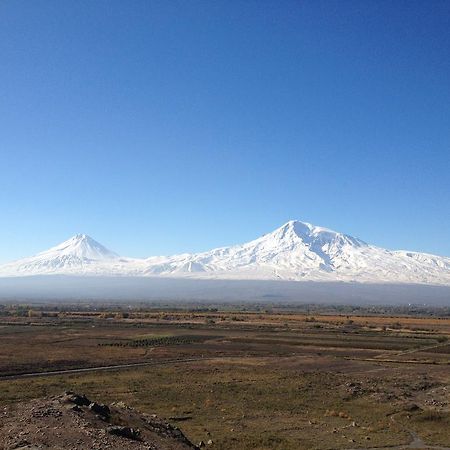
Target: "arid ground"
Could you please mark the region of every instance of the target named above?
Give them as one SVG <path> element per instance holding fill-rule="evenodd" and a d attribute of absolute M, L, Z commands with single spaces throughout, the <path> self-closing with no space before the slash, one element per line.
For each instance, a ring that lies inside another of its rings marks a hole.
<path fill-rule="evenodd" d="M 450 448 L 450 318 L 442 316 L 412 315 L 332 313 L 317 311 L 310 313 L 290 310 L 248 311 L 229 308 L 223 310 L 191 309 L 177 310 L 159 309 L 78 308 L 56 309 L 4 306 L 0 320 L 0 408 L 19 408 L 24 401 L 60 394 L 67 389 L 83 393 L 105 403 L 122 402 L 146 414 L 155 414 L 178 426 L 192 442 L 216 449 L 351 449 L 388 448 Z"/>

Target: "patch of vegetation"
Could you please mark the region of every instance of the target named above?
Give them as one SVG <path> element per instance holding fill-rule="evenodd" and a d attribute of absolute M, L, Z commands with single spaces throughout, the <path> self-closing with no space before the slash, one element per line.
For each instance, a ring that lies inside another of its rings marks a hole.
<path fill-rule="evenodd" d="M 154 347 L 174 345 L 191 344 L 197 343 L 216 338 L 218 338 L 221 336 L 189 335 L 182 335 L 178 336 L 165 336 L 148 338 L 140 339 L 124 340 L 120 340 L 104 343 L 99 343 L 98 346 L 132 347 L 134 348 L 139 347 Z"/>

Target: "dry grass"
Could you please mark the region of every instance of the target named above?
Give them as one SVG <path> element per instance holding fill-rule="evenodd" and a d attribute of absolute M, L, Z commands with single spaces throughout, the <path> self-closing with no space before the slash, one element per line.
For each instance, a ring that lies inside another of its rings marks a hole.
<path fill-rule="evenodd" d="M 0 404 L 13 403 L 22 399 L 57 393 L 67 389 L 80 391 L 107 402 L 122 400 L 144 411 L 166 417 L 185 418 L 179 425 L 193 441 L 213 439 L 216 449 L 342 449 L 397 445 L 408 442 L 410 429 L 432 444 L 450 445 L 449 406 L 450 378 L 448 345 L 437 339 L 448 331 L 448 320 L 439 332 L 406 330 L 406 318 L 369 318 L 330 316 L 315 317 L 315 321 L 305 321 L 306 315 L 280 314 L 262 315 L 225 312 L 213 314 L 213 322 L 206 322 L 212 314 L 166 313 L 121 320 L 84 316 L 82 322 L 74 323 L 70 318 L 34 321 L 35 325 L 10 325 L 0 328 L 0 371 L 4 373 L 140 361 L 161 361 L 174 358 L 198 358 L 198 361 L 106 372 L 0 381 Z M 162 339 L 163 345 L 142 347 L 98 345 L 113 342 L 130 342 L 177 336 L 184 339 Z M 366 327 L 367 322 L 379 325 L 386 322 L 402 324 L 399 330 Z M 418 328 L 435 327 L 428 319 L 413 319 Z M 190 335 L 202 337 L 190 340 L 185 337 Z M 407 408 L 410 403 L 416 403 L 418 408 Z M 388 357 L 392 362 L 382 362 Z"/>

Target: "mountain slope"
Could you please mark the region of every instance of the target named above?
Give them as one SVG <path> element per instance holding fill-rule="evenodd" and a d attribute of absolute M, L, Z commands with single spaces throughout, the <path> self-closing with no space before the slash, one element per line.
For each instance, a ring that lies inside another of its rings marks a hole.
<path fill-rule="evenodd" d="M 381 283 L 416 283 L 450 285 L 450 258 L 405 251 L 392 251 L 370 245 L 359 239 L 321 227 L 298 221 L 289 221 L 278 229 L 255 240 L 241 245 L 220 248 L 198 254 L 184 254 L 166 257 L 152 257 L 144 259 L 121 258 L 86 235 L 78 235 L 51 249 L 35 256 L 14 262 L 0 267 L 0 276 L 52 274 L 113 275 L 179 277 L 215 279 L 262 279 L 302 281 L 347 281 Z"/>
<path fill-rule="evenodd" d="M 106 248 L 90 237 L 84 234 L 78 234 L 58 245 L 29 258 L 25 258 L 1 267 L 1 272 L 24 275 L 28 274 L 63 273 L 67 271 L 73 273 L 83 272 L 90 267 L 93 268 L 100 264 L 113 262 L 119 259 L 119 256 Z"/>
<path fill-rule="evenodd" d="M 450 284 L 450 258 L 411 252 L 391 251 L 370 245 L 359 239 L 321 227 L 297 221 L 291 221 L 272 232 L 246 244 L 217 249 L 199 254 L 174 256 L 164 259 L 148 258 L 147 274 L 188 276 L 205 278 L 264 279 L 331 281 L 390 282 Z"/>

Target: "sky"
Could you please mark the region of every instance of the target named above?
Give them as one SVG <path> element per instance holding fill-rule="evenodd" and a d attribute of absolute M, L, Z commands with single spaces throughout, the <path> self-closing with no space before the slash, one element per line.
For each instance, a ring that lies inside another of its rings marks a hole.
<path fill-rule="evenodd" d="M 414 250 L 450 256 L 450 1 L 250 0 L 178 0 L 1 0 L 0 13 L 0 263 L 37 253 L 78 233 L 85 233 L 120 254 L 137 257 L 198 251 L 252 240 L 293 218 L 341 231 L 382 247 Z"/>

